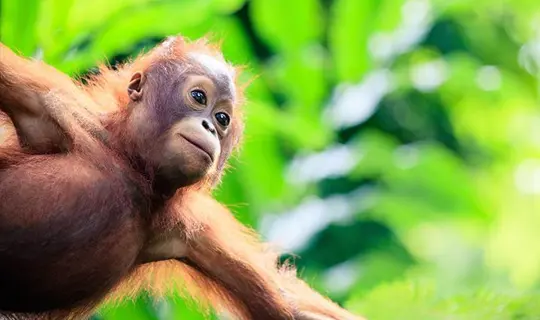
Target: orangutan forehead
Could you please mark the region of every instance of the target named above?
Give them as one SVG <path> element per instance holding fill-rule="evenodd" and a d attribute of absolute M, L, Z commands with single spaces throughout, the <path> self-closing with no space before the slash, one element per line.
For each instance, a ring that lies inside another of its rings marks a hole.
<path fill-rule="evenodd" d="M 230 95 L 234 97 L 236 89 L 234 81 L 235 76 L 235 72 L 234 68 L 225 62 L 224 60 L 214 56 L 207 53 L 191 52 L 188 57 L 192 62 L 194 66 L 198 68 L 216 82 L 216 83 L 220 89 L 229 91 Z"/>
<path fill-rule="evenodd" d="M 235 74 L 235 70 L 228 64 L 224 60 L 207 53 L 193 52 L 189 54 L 189 58 L 196 64 L 203 68 L 208 72 L 215 76 L 222 77 L 227 77 L 233 81 Z"/>

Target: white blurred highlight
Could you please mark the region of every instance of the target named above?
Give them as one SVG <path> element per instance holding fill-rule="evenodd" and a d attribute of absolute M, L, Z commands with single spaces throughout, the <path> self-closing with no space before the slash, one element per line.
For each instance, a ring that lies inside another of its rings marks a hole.
<path fill-rule="evenodd" d="M 533 159 L 529 159 L 522 162 L 518 167 L 515 172 L 514 178 L 515 184 L 519 191 L 524 194 L 540 194 L 540 160 Z"/>
<path fill-rule="evenodd" d="M 483 66 L 477 71 L 476 81 L 479 87 L 485 91 L 494 91 L 500 89 L 502 80 L 501 74 L 498 68 L 493 66 Z"/>
<path fill-rule="evenodd" d="M 373 58 L 377 61 L 385 63 L 392 59 L 398 55 L 406 52 L 412 48 L 417 43 L 422 40 L 427 33 L 432 22 L 431 5 L 428 0 L 412 0 L 406 2 L 402 8 L 402 20 L 397 29 L 391 32 L 376 32 L 369 40 L 368 48 Z"/>
<path fill-rule="evenodd" d="M 337 87 L 334 93 L 334 98 L 325 115 L 333 126 L 338 129 L 359 125 L 373 115 L 380 101 L 392 88 L 392 73 L 384 68 L 365 75 L 363 81 L 357 84 L 343 84 Z M 377 32 L 369 39 L 368 47 L 373 59 L 381 65 L 386 65 L 396 56 L 408 51 L 424 38 L 427 33 L 432 22 L 431 3 L 427 0 L 411 0 L 406 2 L 402 8 L 402 21 L 395 31 L 389 32 Z M 427 81 L 435 80 L 437 87 L 441 82 L 441 73 L 430 69 L 424 70 L 420 69 L 419 72 L 428 72 L 429 79 L 424 80 L 417 80 L 421 88 L 429 88 Z"/>
<path fill-rule="evenodd" d="M 418 148 L 414 146 L 407 145 L 401 146 L 397 148 L 394 152 L 394 162 L 396 166 L 402 169 L 408 169 L 412 168 L 418 164 L 419 159 L 419 155 Z"/>
<path fill-rule="evenodd" d="M 327 270 L 323 276 L 323 279 L 325 287 L 334 292 L 345 292 L 349 290 L 351 286 L 355 283 L 359 276 L 357 263 L 353 260 L 350 260 L 335 266 Z"/>
<path fill-rule="evenodd" d="M 385 69 L 376 71 L 366 76 L 363 82 L 355 85 L 343 85 L 339 86 L 334 98 L 334 102 L 327 111 L 326 115 L 331 124 L 337 128 L 344 128 L 356 125 L 366 121 L 376 110 L 377 105 L 384 95 L 388 93 L 392 88 L 392 73 Z"/>
<path fill-rule="evenodd" d="M 416 65 L 411 68 L 411 79 L 415 88 L 421 91 L 431 91 L 439 87 L 446 79 L 448 74 L 447 65 L 444 60 L 439 59 L 428 62 Z"/>
<path fill-rule="evenodd" d="M 303 203 L 289 212 L 278 217 L 273 215 L 263 215 L 263 220 L 261 224 L 262 233 L 266 235 L 266 239 L 272 243 L 276 244 L 285 250 L 289 251 L 294 251 L 299 250 L 306 245 L 313 235 L 325 228 L 334 221 L 345 219 L 351 216 L 352 212 L 351 205 L 344 196 L 336 196 L 324 200 L 316 197 L 309 198 Z"/>
<path fill-rule="evenodd" d="M 357 164 L 361 156 L 359 153 L 354 151 L 351 147 L 344 145 L 338 145 L 330 148 L 322 152 L 298 156 L 294 159 L 289 167 L 287 176 L 289 181 L 296 184 L 300 183 L 313 182 L 327 178 L 345 175 Z"/>
<path fill-rule="evenodd" d="M 272 214 L 263 214 L 260 229 L 266 240 L 289 252 L 294 252 L 303 249 L 309 242 L 315 234 L 324 229 L 329 225 L 333 223 L 347 223 L 353 219 L 355 214 L 363 211 L 372 206 L 376 199 L 372 189 L 367 187 L 361 187 L 346 195 L 339 195 L 333 196 L 323 199 L 316 197 L 307 198 L 303 203 L 287 212 L 278 215 Z"/>

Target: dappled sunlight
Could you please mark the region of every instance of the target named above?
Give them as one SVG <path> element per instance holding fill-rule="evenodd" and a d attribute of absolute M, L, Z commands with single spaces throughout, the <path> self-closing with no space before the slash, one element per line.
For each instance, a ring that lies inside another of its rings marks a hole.
<path fill-rule="evenodd" d="M 336 89 L 337 93 L 333 104 L 327 109 L 326 116 L 334 127 L 338 129 L 344 127 L 348 127 L 360 124 L 373 115 L 382 97 L 391 90 L 392 73 L 388 70 L 379 70 L 367 76 L 361 84 L 353 85 L 342 85 Z"/>
<path fill-rule="evenodd" d="M 327 199 L 309 198 L 303 203 L 291 211 L 277 216 L 265 216 L 261 223 L 261 229 L 267 240 L 278 245 L 288 251 L 295 252 L 304 248 L 315 234 L 323 229 L 333 222 L 351 218 L 354 212 L 348 200 L 343 196 L 337 196 Z"/>
<path fill-rule="evenodd" d="M 288 171 L 288 179 L 291 183 L 296 184 L 315 182 L 327 178 L 346 175 L 353 168 L 357 165 L 361 154 L 349 146 L 343 145 L 338 145 L 327 149 L 322 152 L 315 154 L 299 155 L 291 161 Z"/>

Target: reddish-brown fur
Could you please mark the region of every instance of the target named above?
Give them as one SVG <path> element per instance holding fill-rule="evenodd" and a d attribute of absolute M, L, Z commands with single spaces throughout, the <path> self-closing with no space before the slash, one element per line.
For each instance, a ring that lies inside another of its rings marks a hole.
<path fill-rule="evenodd" d="M 183 288 L 205 306 L 226 310 L 241 319 L 359 319 L 312 290 L 294 274 L 294 268 L 277 266 L 277 253 L 261 243 L 255 233 L 238 222 L 226 208 L 211 198 L 210 191 L 218 182 L 230 153 L 239 143 L 243 127 L 241 115 L 235 110 L 230 138 L 226 140 L 215 172 L 196 184 L 180 189 L 170 198 L 155 193 L 152 187 L 153 171 L 137 162 L 138 146 L 151 144 L 147 137 L 133 137 L 125 132 L 129 100 L 126 89 L 133 73 L 183 61 L 187 53 L 196 50 L 219 56 L 219 50 L 203 41 L 190 43 L 177 38 L 173 46 L 161 46 L 114 71 L 103 67 L 99 76 L 94 77 L 86 86 L 76 83 L 47 65 L 21 59 L 0 44 L 0 109 L 10 116 L 14 125 L 35 121 L 35 130 L 46 132 L 49 140 L 23 141 L 20 129 L 9 131 L 0 148 L 0 252 L 4 258 L 0 265 L 0 302 L 8 301 L 24 310 L 32 302 L 32 308 L 41 312 L 28 314 L 4 312 L 4 316 L 16 319 L 79 319 L 90 314 L 102 300 L 133 296 L 145 289 L 159 296 L 174 288 Z M 139 254 L 152 236 L 180 234 L 188 249 L 186 256 L 173 260 L 145 263 L 139 261 Z M 159 75 L 166 79 L 176 79 L 175 74 L 162 67 Z M 9 283 L 1 274 L 11 274 L 19 282 Z M 20 264 L 21 251 L 28 263 Z"/>

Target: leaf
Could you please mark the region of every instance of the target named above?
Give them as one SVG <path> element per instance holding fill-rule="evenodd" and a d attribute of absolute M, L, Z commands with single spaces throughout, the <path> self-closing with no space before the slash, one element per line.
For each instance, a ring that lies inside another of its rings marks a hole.
<path fill-rule="evenodd" d="M 167 299 L 162 302 L 160 307 L 158 309 L 159 320 L 212 320 L 217 318 L 212 314 L 209 316 L 201 310 L 201 309 L 193 300 L 177 296 L 175 297 L 171 297 Z"/>
<path fill-rule="evenodd" d="M 242 149 L 242 155 L 240 160 L 242 180 L 247 186 L 254 186 L 245 191 L 250 195 L 248 203 L 257 207 L 274 199 L 278 199 L 286 195 L 285 181 L 283 177 L 285 162 L 280 151 L 281 150 L 274 130 L 264 123 L 273 118 L 266 118 L 266 111 L 273 111 L 262 103 L 251 102 L 248 117 L 249 121 L 246 127 L 245 140 Z"/>
<path fill-rule="evenodd" d="M 70 11 L 66 21 L 67 31 L 71 38 L 78 34 L 84 33 L 99 28 L 117 19 L 121 19 L 130 16 L 131 11 L 144 10 L 154 5 L 158 5 L 165 1 L 153 0 L 121 0 L 117 1 L 101 0 L 85 1 L 87 0 L 75 0 L 74 4 Z"/>
<path fill-rule="evenodd" d="M 214 9 L 218 12 L 224 14 L 229 14 L 234 12 L 240 9 L 246 2 L 246 0 L 214 0 L 212 1 Z"/>
<path fill-rule="evenodd" d="M 406 199 L 415 199 L 429 203 L 433 206 L 434 211 L 446 214 L 450 212 L 482 217 L 484 214 L 481 203 L 477 197 L 477 192 L 471 176 L 461 160 L 439 145 L 426 143 L 415 146 L 402 147 L 394 152 L 395 169 L 386 173 L 383 179 L 388 188 L 396 197 Z"/>
<path fill-rule="evenodd" d="M 346 307 L 370 319 L 386 320 L 395 319 L 405 320 L 422 319 L 428 319 L 432 320 L 436 319 L 429 308 L 433 303 L 436 298 L 433 286 L 421 285 L 408 281 L 404 281 L 380 285 L 369 293 L 367 296 L 360 299 L 354 298 L 348 302 Z"/>
<path fill-rule="evenodd" d="M 144 8 L 151 3 L 158 3 L 162 0 L 121 0 L 112 2 L 105 0 L 88 1 L 82 0 L 67 1 L 57 0 L 51 0 L 50 2 L 46 2 L 47 6 L 46 13 L 52 17 L 46 17 L 43 23 L 47 26 L 55 28 L 51 34 L 45 31 L 39 33 L 45 41 L 45 60 L 54 64 L 63 59 L 66 53 L 71 54 L 77 51 L 79 46 L 87 46 L 91 36 L 99 32 L 110 24 L 110 22 L 130 15 L 130 11 Z"/>
<path fill-rule="evenodd" d="M 354 169 L 351 173 L 351 177 L 356 178 L 368 178 L 376 177 L 383 174 L 389 170 L 394 166 L 393 161 L 393 152 L 398 145 L 398 142 L 391 136 L 380 131 L 366 130 L 356 137 L 351 144 L 361 156 L 359 161 Z"/>
<path fill-rule="evenodd" d="M 105 305 L 100 308 L 98 315 L 100 320 L 160 320 L 150 304 L 151 303 L 149 299 L 144 297 L 140 297 L 134 301 L 124 301 L 119 305 Z"/>
<path fill-rule="evenodd" d="M 109 25 L 104 26 L 91 35 L 89 48 L 80 51 L 76 51 L 66 60 L 56 62 L 63 71 L 70 73 L 86 69 L 94 65 L 98 61 L 102 61 L 107 57 L 124 52 L 128 52 L 138 42 L 150 37 L 157 37 L 162 38 L 169 35 L 181 33 L 188 38 L 200 37 L 206 33 L 210 25 L 211 9 L 209 1 L 186 0 L 179 2 L 161 2 L 143 7 L 130 9 L 116 19 Z"/>
<path fill-rule="evenodd" d="M 289 143 L 292 148 L 299 149 L 305 149 L 318 150 L 322 149 L 329 144 L 335 139 L 335 134 L 332 129 L 323 125 L 319 113 L 315 112 L 308 114 L 291 114 L 285 111 L 279 113 L 280 117 L 280 120 L 274 120 L 280 124 L 278 130 L 282 134 L 282 138 Z"/>
<path fill-rule="evenodd" d="M 403 320 L 427 319 L 432 320 L 481 320 L 540 319 L 540 309 L 537 302 L 540 297 L 538 292 L 523 292 L 518 294 L 505 291 L 499 292 L 487 289 L 477 288 L 451 294 L 441 293 L 432 281 L 410 281 L 406 280 L 381 285 L 362 298 L 353 298 L 347 303 L 348 307 L 369 319 L 388 320 L 398 319 Z"/>
<path fill-rule="evenodd" d="M 396 28 L 401 21 L 401 13 L 403 0 L 365 0 L 361 1 L 353 0 L 338 0 L 333 3 L 330 17 L 329 36 L 329 48 L 333 55 L 338 81 L 353 82 L 358 82 L 366 71 L 373 67 L 373 62 L 369 50 L 369 40 L 379 31 L 391 31 Z"/>
<path fill-rule="evenodd" d="M 253 27 L 263 40 L 276 50 L 292 51 L 297 50 L 308 44 L 318 42 L 323 34 L 323 22 L 322 9 L 318 0 L 297 0 L 293 1 L 285 0 L 252 0 L 250 3 L 250 16 L 253 22 Z"/>
<path fill-rule="evenodd" d="M 247 68 L 247 72 L 259 69 L 258 68 L 258 64 L 253 49 L 253 45 L 250 40 L 239 19 L 232 16 L 226 16 L 215 19 L 211 27 L 213 37 L 211 39 L 222 43 L 221 49 L 226 59 L 236 65 L 243 65 Z"/>
<path fill-rule="evenodd" d="M 380 2 L 379 6 L 377 8 L 375 19 L 374 30 L 381 31 L 394 31 L 398 27 L 401 22 L 402 18 L 408 14 L 417 14 L 419 13 L 408 11 L 403 11 L 405 4 L 410 6 L 416 4 L 414 1 L 396 0 L 385 0 Z M 420 4 L 423 2 L 419 2 Z"/>
<path fill-rule="evenodd" d="M 330 18 L 329 35 L 329 48 L 333 55 L 336 75 L 339 81 L 351 82 L 355 82 L 359 81 L 361 77 L 371 66 L 371 59 L 368 53 L 368 43 L 369 37 L 373 29 L 372 25 L 376 14 L 378 0 L 365 0 L 361 1 L 353 0 L 336 0 L 333 5 Z"/>
<path fill-rule="evenodd" d="M 71 9 L 76 2 L 76 0 L 49 0 L 47 1 L 42 1 L 41 8 L 40 17 L 37 24 L 37 31 L 40 45 L 43 49 L 47 56 L 54 56 L 59 54 L 71 39 L 67 39 L 66 34 L 67 22 L 69 18 Z"/>
<path fill-rule="evenodd" d="M 324 50 L 322 46 L 315 45 L 311 46 L 307 46 L 297 51 L 285 53 L 275 57 L 271 63 L 266 66 L 265 71 L 275 84 L 275 90 L 280 92 L 288 99 L 289 111 L 293 113 L 292 116 L 306 118 L 310 119 L 313 124 L 320 128 L 321 122 L 320 111 L 323 106 L 323 101 L 328 93 L 327 90 L 327 80 L 325 74 L 326 59 Z M 317 131 L 314 127 L 313 131 Z"/>
<path fill-rule="evenodd" d="M 225 174 L 219 187 L 213 193 L 216 199 L 221 203 L 225 204 L 230 211 L 234 214 L 235 218 L 244 224 L 254 227 L 256 226 L 259 218 L 258 214 L 253 205 L 248 205 L 250 202 L 250 191 L 258 187 L 247 188 L 247 186 L 244 182 L 241 166 L 236 158 L 230 160 L 231 169 Z"/>
<path fill-rule="evenodd" d="M 39 12 L 40 4 L 40 0 L 30 0 L 26 1 L 12 0 L 4 0 L 0 2 L 0 38 L 2 43 L 23 55 L 28 56 L 33 55 L 36 49 L 36 30 L 35 28 Z"/>

